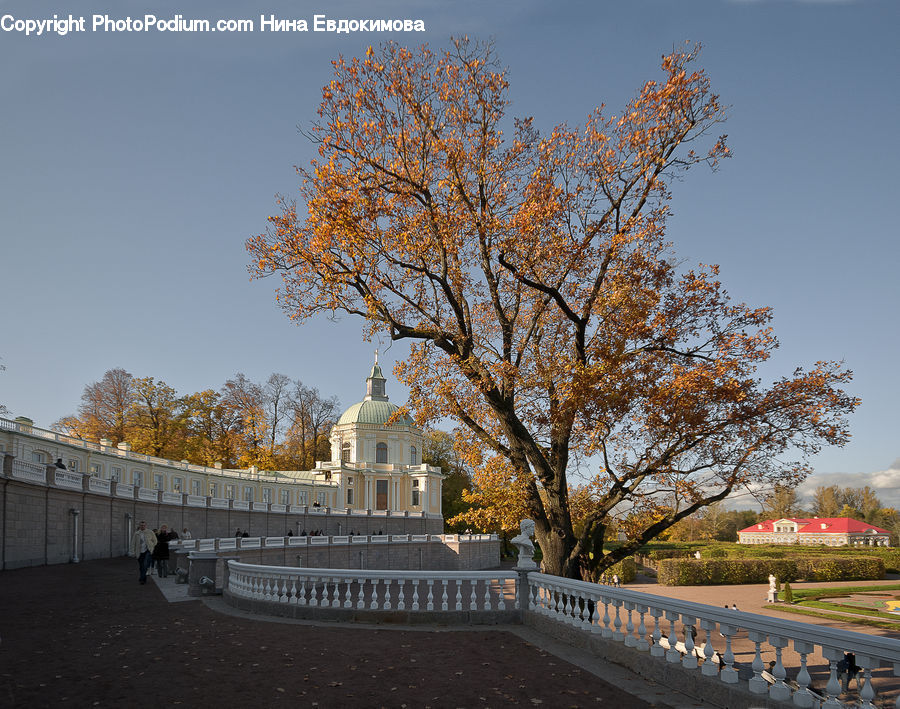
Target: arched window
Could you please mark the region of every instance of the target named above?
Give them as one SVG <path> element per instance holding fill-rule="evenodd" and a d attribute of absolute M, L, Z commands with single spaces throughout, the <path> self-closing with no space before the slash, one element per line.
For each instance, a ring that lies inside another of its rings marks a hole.
<path fill-rule="evenodd" d="M 376 445 L 376 463 L 388 463 L 388 448 L 387 444 L 382 442 Z"/>
<path fill-rule="evenodd" d="M 341 456 L 341 462 L 350 462 L 351 448 L 351 443 L 345 443 L 342 445 Z"/>
<path fill-rule="evenodd" d="M 411 446 L 410 451 L 410 465 L 418 465 L 417 450 L 416 446 Z"/>

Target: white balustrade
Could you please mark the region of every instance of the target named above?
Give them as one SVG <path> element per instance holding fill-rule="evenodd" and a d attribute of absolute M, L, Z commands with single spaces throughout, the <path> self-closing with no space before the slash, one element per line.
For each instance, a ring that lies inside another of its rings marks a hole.
<path fill-rule="evenodd" d="M 847 706 L 870 708 L 880 706 L 871 674 L 882 667 L 891 667 L 894 675 L 900 677 L 900 641 L 891 638 L 839 630 L 828 627 L 715 607 L 606 586 L 535 573 L 528 573 L 529 610 L 580 632 L 595 633 L 658 658 L 662 662 L 680 663 L 682 667 L 729 684 L 740 683 L 732 645 L 734 635 L 745 631 L 754 648 L 750 677 L 746 686 L 752 694 L 766 695 L 776 701 L 792 702 L 796 707 L 819 707 L 837 709 Z M 847 652 L 854 653 L 859 667 L 858 703 L 842 704 L 840 697 L 842 689 L 837 666 Z M 817 648 L 828 664 L 829 676 L 821 697 L 812 691 L 808 665 Z M 786 667 L 784 652 L 791 644 L 800 661 L 795 667 Z M 646 614 L 654 620 L 652 633 L 643 620 Z M 636 611 L 641 617 L 636 629 L 633 616 Z M 764 656 L 769 659 L 771 669 L 767 671 Z M 900 698 L 895 706 L 900 709 Z"/>
<path fill-rule="evenodd" d="M 229 591 L 233 596 L 294 605 L 380 611 L 435 611 L 434 584 L 441 584 L 442 601 L 440 610 L 452 612 L 467 611 L 502 611 L 517 607 L 515 589 L 518 573 L 505 571 L 439 572 L 371 570 L 318 569 L 265 566 L 229 561 Z M 425 608 L 420 608 L 423 598 Z"/>
<path fill-rule="evenodd" d="M 111 488 L 111 481 L 94 476 L 88 477 L 88 490 L 93 493 L 98 494 L 102 494 L 109 495 Z"/>
<path fill-rule="evenodd" d="M 46 483 L 46 465 L 31 462 L 17 459 L 12 460 L 12 477 L 19 479 L 43 484 Z"/>
<path fill-rule="evenodd" d="M 69 472 L 65 470 L 57 469 L 55 471 L 55 484 L 56 486 L 70 489 L 81 490 L 83 489 L 83 484 L 84 476 L 78 473 Z"/>

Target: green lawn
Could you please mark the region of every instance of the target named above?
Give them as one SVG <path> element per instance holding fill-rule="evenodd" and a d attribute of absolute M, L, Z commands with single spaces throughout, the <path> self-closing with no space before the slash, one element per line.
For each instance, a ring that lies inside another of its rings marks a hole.
<path fill-rule="evenodd" d="M 852 594 L 857 593 L 900 591 L 900 583 L 891 585 L 838 587 L 793 590 L 794 603 L 790 605 L 778 605 L 774 608 L 780 611 L 824 618 L 891 630 L 900 631 L 900 616 L 895 614 L 873 608 L 868 608 L 857 605 L 837 603 L 835 599 L 841 597 L 848 597 Z M 855 617 L 850 619 L 845 613 L 851 613 L 857 616 L 868 616 L 865 618 Z M 785 599 L 783 590 L 779 595 L 780 600 Z M 830 601 L 821 601 L 826 597 Z"/>

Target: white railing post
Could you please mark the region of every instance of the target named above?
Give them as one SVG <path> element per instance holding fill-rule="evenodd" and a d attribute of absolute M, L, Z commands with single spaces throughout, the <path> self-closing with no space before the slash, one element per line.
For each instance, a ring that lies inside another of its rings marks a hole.
<path fill-rule="evenodd" d="M 649 612 L 654 619 L 654 630 L 652 636 L 653 644 L 650 648 L 650 655 L 656 657 L 661 657 L 665 655 L 665 650 L 661 644 L 662 635 L 661 626 L 663 612 L 661 608 L 651 607 Z"/>
<path fill-rule="evenodd" d="M 842 705 L 838 698 L 841 692 L 841 685 L 837 675 L 837 664 L 843 657 L 843 653 L 840 649 L 829 647 L 822 647 L 823 656 L 829 661 L 830 667 L 829 679 L 825 688 L 826 696 L 826 700 L 822 705 L 822 709 L 841 709 Z"/>
<path fill-rule="evenodd" d="M 668 649 L 665 654 L 666 661 L 670 663 L 677 663 L 681 661 L 681 655 L 676 647 L 677 643 L 677 636 L 675 630 L 675 622 L 680 615 L 676 612 L 667 610 L 664 615 L 669 622 Z"/>
<path fill-rule="evenodd" d="M 775 648 L 776 656 L 775 664 L 772 669 L 772 675 L 776 682 L 769 689 L 769 696 L 773 699 L 779 701 L 785 701 L 791 698 L 791 689 L 785 684 L 786 672 L 782 659 L 782 652 L 784 648 L 788 646 L 789 641 L 786 637 L 774 635 L 769 635 L 769 644 Z"/>
<path fill-rule="evenodd" d="M 749 630 L 748 635 L 749 639 L 755 643 L 755 655 L 752 664 L 753 676 L 749 681 L 749 688 L 752 693 L 759 694 L 764 694 L 768 692 L 769 685 L 761 675 L 765 668 L 761 655 L 761 643 L 766 640 L 766 633 L 761 631 Z"/>
<path fill-rule="evenodd" d="M 712 640 L 713 634 L 716 628 L 716 622 L 705 619 L 701 619 L 700 624 L 705 633 L 705 640 L 703 652 L 704 658 L 704 662 L 701 669 L 701 673 L 705 676 L 713 677 L 717 675 L 719 669 L 713 659 L 715 652 Z"/>
<path fill-rule="evenodd" d="M 687 669 L 696 669 L 698 666 L 698 659 L 694 652 L 695 645 L 694 638 L 696 632 L 697 618 L 692 617 L 682 616 L 682 623 L 684 638 L 685 655 L 682 659 L 682 666 Z"/>
<path fill-rule="evenodd" d="M 815 702 L 814 698 L 809 690 L 811 678 L 807 668 L 807 656 L 814 651 L 815 647 L 812 643 L 800 641 L 795 639 L 793 642 L 795 651 L 800 655 L 801 666 L 796 678 L 798 689 L 794 694 L 793 698 L 793 702 L 795 706 L 807 708 L 813 707 Z"/>
<path fill-rule="evenodd" d="M 874 701 L 876 694 L 872 682 L 871 670 L 879 668 L 880 663 L 878 658 L 857 654 L 855 660 L 856 664 L 860 667 L 860 672 L 857 676 L 857 684 L 860 701 L 860 709 L 875 709 Z M 860 686 L 860 674 L 864 683 Z"/>
<path fill-rule="evenodd" d="M 736 634 L 737 630 L 735 626 L 720 623 L 720 631 L 725 638 L 726 646 L 724 655 L 722 656 L 724 665 L 719 674 L 720 680 L 725 683 L 730 684 L 736 684 L 739 680 L 738 672 L 733 667 L 735 659 L 732 648 L 732 636 Z"/>

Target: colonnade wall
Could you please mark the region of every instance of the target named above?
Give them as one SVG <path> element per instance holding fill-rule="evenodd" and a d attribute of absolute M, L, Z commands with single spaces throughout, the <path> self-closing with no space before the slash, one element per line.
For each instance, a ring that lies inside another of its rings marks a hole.
<path fill-rule="evenodd" d="M 400 512 L 341 510 L 253 503 L 251 509 L 243 509 L 235 502 L 137 489 L 125 496 L 117 492 L 115 483 L 106 483 L 109 492 L 89 491 L 90 479 L 87 475 L 82 489 L 71 489 L 71 472 L 61 482 L 50 466 L 47 471 L 37 471 L 33 481 L 22 477 L 30 472 L 18 464 L 16 476 L 13 471 L 14 456 L 1 454 L 3 468 L 0 474 L 0 569 L 70 562 L 74 560 L 117 557 L 127 554 L 130 534 L 141 519 L 153 529 L 165 524 L 179 532 L 187 528 L 194 538 L 233 537 L 237 528 L 255 537 L 285 536 L 289 531 L 296 535 L 305 530 L 331 536 L 353 533 L 361 535 L 441 534 L 444 522 L 439 516 Z"/>

